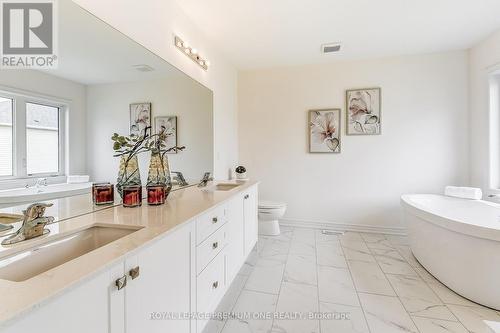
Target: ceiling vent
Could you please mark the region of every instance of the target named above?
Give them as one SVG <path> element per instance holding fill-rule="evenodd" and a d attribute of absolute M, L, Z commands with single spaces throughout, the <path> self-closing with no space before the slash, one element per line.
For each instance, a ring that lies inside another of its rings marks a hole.
<path fill-rule="evenodd" d="M 155 70 L 150 66 L 145 64 L 140 64 L 138 65 L 133 65 L 132 67 L 138 71 L 143 72 L 150 72 Z"/>
<path fill-rule="evenodd" d="M 321 49 L 322 53 L 326 54 L 339 52 L 341 48 L 341 43 L 331 43 L 329 44 L 323 44 L 321 47 Z"/>

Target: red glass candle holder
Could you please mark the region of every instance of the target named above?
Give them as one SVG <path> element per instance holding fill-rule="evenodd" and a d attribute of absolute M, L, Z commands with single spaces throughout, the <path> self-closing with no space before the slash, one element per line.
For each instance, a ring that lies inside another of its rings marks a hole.
<path fill-rule="evenodd" d="M 96 201 L 96 187 L 104 185 L 107 185 L 111 183 L 107 182 L 94 182 L 96 183 L 92 183 L 92 191 L 91 189 L 92 197 L 92 201 L 95 205 Z"/>
<path fill-rule="evenodd" d="M 133 185 L 135 186 L 123 186 L 122 190 L 123 192 L 123 207 L 137 207 L 142 205 L 142 186 L 138 185 Z"/>
<path fill-rule="evenodd" d="M 148 205 L 159 205 L 164 204 L 167 197 L 169 193 L 171 188 L 170 186 L 168 187 L 164 185 L 151 185 L 147 186 L 147 199 Z"/>
<path fill-rule="evenodd" d="M 104 205 L 113 204 L 114 202 L 114 185 L 109 183 L 105 184 L 99 184 L 93 185 L 93 189 L 94 203 L 96 205 Z"/>

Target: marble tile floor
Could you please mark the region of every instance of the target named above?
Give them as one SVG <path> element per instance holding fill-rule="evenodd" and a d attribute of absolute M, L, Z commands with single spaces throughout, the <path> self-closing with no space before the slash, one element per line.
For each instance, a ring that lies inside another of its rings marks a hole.
<path fill-rule="evenodd" d="M 342 235 L 325 235 L 319 230 L 283 227 L 281 235 L 276 237 L 260 237 L 257 245 L 216 311 L 238 314 L 239 318 L 210 321 L 203 333 L 390 333 L 395 332 L 418 333 L 491 333 L 490 328 L 485 324 L 485 320 L 500 322 L 500 312 L 479 305 L 461 297 L 443 285 L 425 270 L 411 254 L 406 236 L 346 232 Z M 310 313 L 318 315 L 309 318 Z"/>

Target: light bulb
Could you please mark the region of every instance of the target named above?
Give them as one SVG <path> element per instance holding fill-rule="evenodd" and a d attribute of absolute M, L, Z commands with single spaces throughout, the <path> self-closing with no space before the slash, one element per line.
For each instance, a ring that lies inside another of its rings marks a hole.
<path fill-rule="evenodd" d="M 197 54 L 198 52 L 196 48 L 192 48 L 194 49 L 191 49 L 191 53 L 193 54 Z"/>

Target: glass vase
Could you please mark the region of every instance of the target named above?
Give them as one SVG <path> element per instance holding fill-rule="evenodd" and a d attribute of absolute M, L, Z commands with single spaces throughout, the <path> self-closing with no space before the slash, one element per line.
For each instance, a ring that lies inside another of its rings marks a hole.
<path fill-rule="evenodd" d="M 170 169 L 167 154 L 153 153 L 152 152 L 151 156 L 148 173 L 147 186 L 151 186 L 162 185 L 166 187 L 171 187 Z"/>
<path fill-rule="evenodd" d="M 139 169 L 139 165 L 137 156 L 129 157 L 127 154 L 121 157 L 116 187 L 121 197 L 123 198 L 123 187 L 126 186 L 141 185 L 141 181 Z"/>

